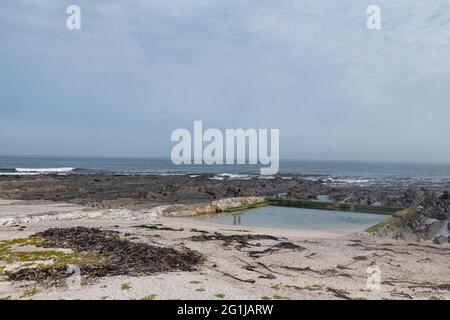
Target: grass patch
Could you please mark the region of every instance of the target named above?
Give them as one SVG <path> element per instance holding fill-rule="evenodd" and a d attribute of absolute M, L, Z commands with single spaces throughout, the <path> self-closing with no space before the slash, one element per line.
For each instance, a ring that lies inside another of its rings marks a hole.
<path fill-rule="evenodd" d="M 157 296 L 156 294 L 150 294 L 152 295 L 148 295 L 140 299 L 141 300 L 155 300 Z"/>
<path fill-rule="evenodd" d="M 276 284 L 277 285 L 272 285 L 271 288 L 275 290 L 280 290 L 280 285 Z"/>
<path fill-rule="evenodd" d="M 196 291 L 201 292 L 205 291 L 205 289 L 203 288 L 199 288 L 197 289 L 196 290 Z"/>
<path fill-rule="evenodd" d="M 215 294 L 215 298 L 216 297 L 220 299 L 221 299 L 225 298 L 225 294 L 221 293 L 217 294 Z"/>
<path fill-rule="evenodd" d="M 317 291 L 322 289 L 322 286 L 317 284 L 313 284 L 313 285 L 302 286 L 290 285 L 285 285 L 285 288 L 293 289 L 298 290 L 302 290 Z"/>
<path fill-rule="evenodd" d="M 289 300 L 289 299 L 290 298 L 279 295 L 274 295 L 271 297 L 267 296 L 263 296 L 262 295 L 261 300 Z"/>
<path fill-rule="evenodd" d="M 37 288 L 33 288 L 31 289 L 25 290 L 21 296 L 20 297 L 20 298 L 24 298 L 33 296 L 39 293 L 39 290 Z"/>
<path fill-rule="evenodd" d="M 373 226 L 367 229 L 366 232 L 373 234 L 375 234 L 382 230 L 384 227 L 388 225 L 394 227 L 401 227 L 406 225 L 408 221 L 410 221 L 417 215 L 417 211 L 414 209 L 410 208 L 395 212 L 392 217 L 389 218 L 384 220 Z"/>
<path fill-rule="evenodd" d="M 130 283 L 125 283 L 121 285 L 121 290 L 128 290 L 132 289 L 132 287 Z"/>
<path fill-rule="evenodd" d="M 388 218 L 388 219 L 383 220 L 376 224 L 370 227 L 365 231 L 372 234 L 375 234 L 385 227 L 387 225 L 391 223 L 392 222 L 392 218 Z"/>
<path fill-rule="evenodd" d="M 201 284 L 202 282 L 197 280 L 193 280 L 189 282 L 192 284 Z"/>

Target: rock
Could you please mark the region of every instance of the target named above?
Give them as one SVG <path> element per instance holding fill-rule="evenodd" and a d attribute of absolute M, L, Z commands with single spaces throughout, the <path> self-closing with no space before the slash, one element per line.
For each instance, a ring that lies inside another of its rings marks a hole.
<path fill-rule="evenodd" d="M 447 218 L 447 214 L 445 213 L 440 212 L 440 213 L 435 214 L 436 219 L 441 220 L 446 220 Z"/>
<path fill-rule="evenodd" d="M 214 201 L 212 203 L 212 205 L 217 208 L 221 211 L 225 211 L 232 208 L 237 207 L 249 205 L 257 203 L 264 201 L 264 197 L 248 196 L 250 197 L 247 197 L 227 198 Z"/>
<path fill-rule="evenodd" d="M 435 244 L 439 244 L 450 243 L 450 238 L 449 236 L 440 235 L 436 236 L 433 240 L 434 245 Z"/>
<path fill-rule="evenodd" d="M 440 196 L 440 200 L 448 200 L 450 199 L 450 195 L 448 191 L 443 191 L 442 195 Z"/>

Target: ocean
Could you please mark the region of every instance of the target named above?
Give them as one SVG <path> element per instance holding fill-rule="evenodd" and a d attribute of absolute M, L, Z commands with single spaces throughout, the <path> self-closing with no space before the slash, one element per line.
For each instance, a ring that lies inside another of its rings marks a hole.
<path fill-rule="evenodd" d="M 83 157 L 2 156 L 1 156 L 0 157 L 0 175 L 76 174 L 102 173 L 111 174 L 137 174 L 180 175 L 211 174 L 213 179 L 248 179 L 259 176 L 260 167 L 256 165 L 174 165 L 170 159 L 152 158 L 117 158 Z M 318 179 L 329 180 L 336 183 L 350 183 L 362 185 L 374 184 L 393 185 L 398 184 L 407 185 L 411 184 L 428 185 L 450 185 L 450 164 L 426 163 L 354 161 L 294 160 L 280 160 L 280 173 L 284 178 L 289 179 L 291 175 L 301 175 L 308 179 L 314 180 Z"/>

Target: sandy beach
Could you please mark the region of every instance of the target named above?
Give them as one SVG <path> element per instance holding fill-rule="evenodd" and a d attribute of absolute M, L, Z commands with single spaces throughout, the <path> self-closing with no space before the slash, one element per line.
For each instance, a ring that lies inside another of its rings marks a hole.
<path fill-rule="evenodd" d="M 119 237 L 127 241 L 183 250 L 187 248 L 205 255 L 205 260 L 189 271 L 158 272 L 144 275 L 121 275 L 83 278 L 80 287 L 72 288 L 64 281 L 50 285 L 33 281 L 12 281 L 3 273 L 0 282 L 0 298 L 5 299 L 211 299 L 449 299 L 450 244 L 436 246 L 428 241 L 412 242 L 379 238 L 363 232 L 353 233 L 341 231 L 296 230 L 217 225 L 190 218 L 165 217 L 156 215 L 130 219 L 126 217 L 93 214 L 101 209 L 59 202 L 41 201 L 22 201 L 0 200 L 0 217 L 13 216 L 29 216 L 60 217 L 48 221 L 36 219 L 23 223 L 0 226 L 0 239 L 3 243 L 13 239 L 26 238 L 50 228 L 63 228 L 82 227 L 118 232 Z M 373 269 L 378 267 L 380 279 L 380 288 L 368 287 L 367 283 Z M 32 246 L 18 246 L 14 250 L 33 251 L 38 249 Z M 12 266 L 2 261 L 3 272 Z M 268 236 L 258 240 L 257 235 Z M 17 268 L 25 267 L 12 263 Z M 92 214 L 82 216 L 80 212 Z"/>

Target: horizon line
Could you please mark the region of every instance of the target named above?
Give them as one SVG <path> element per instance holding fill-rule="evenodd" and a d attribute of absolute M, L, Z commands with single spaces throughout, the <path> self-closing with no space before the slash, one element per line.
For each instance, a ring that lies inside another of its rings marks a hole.
<path fill-rule="evenodd" d="M 95 159 L 138 159 L 169 160 L 172 158 L 165 156 L 140 156 L 132 155 L 128 156 L 120 155 L 47 155 L 43 154 L 39 155 L 25 154 L 0 154 L 0 158 L 4 157 L 7 158 L 68 158 Z M 291 158 L 287 157 L 285 158 L 280 158 L 279 161 L 283 161 L 287 162 L 292 161 L 306 161 L 329 162 L 349 162 L 372 163 L 398 163 L 423 164 L 441 164 L 450 165 L 450 161 L 409 160 L 383 160 L 353 159 L 337 159 L 303 158 Z M 228 165 L 225 163 L 223 164 L 213 164 L 216 165 Z M 249 164 L 240 164 L 243 165 L 251 165 Z M 202 165 L 208 165 L 206 164 L 199 164 Z"/>

